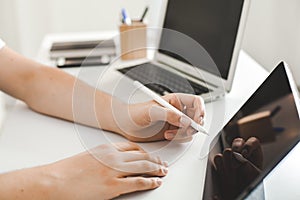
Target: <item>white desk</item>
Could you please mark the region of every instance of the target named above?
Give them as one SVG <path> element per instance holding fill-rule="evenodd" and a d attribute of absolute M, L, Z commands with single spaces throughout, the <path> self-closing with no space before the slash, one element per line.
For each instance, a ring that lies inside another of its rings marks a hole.
<path fill-rule="evenodd" d="M 53 162 L 78 153 L 84 150 L 86 146 L 92 146 L 109 142 L 107 138 L 113 141 L 125 141 L 125 139 L 112 133 L 101 134 L 100 130 L 79 126 L 72 123 L 56 119 L 38 114 L 30 110 L 23 103 L 18 102 L 13 110 L 9 115 L 2 134 L 0 142 L 0 170 L 1 172 Z M 169 174 L 163 180 L 163 184 L 160 188 L 150 191 L 136 193 L 120 197 L 120 199 L 126 198 L 135 199 L 201 199 L 205 173 L 206 159 L 199 159 L 201 148 L 205 141 L 205 136 L 196 135 L 192 143 L 186 144 L 176 144 L 165 142 L 160 142 L 145 144 L 141 144 L 146 150 L 151 151 L 155 149 L 161 149 L 157 153 L 170 162 Z M 215 102 L 206 105 L 207 114 L 206 127 L 212 135 L 216 134 L 222 127 L 239 108 L 243 103 L 267 76 L 267 72 L 263 69 L 252 59 L 245 52 L 241 51 L 236 76 L 231 93 L 227 95 L 225 99 Z M 270 199 L 283 199 L 276 196 L 281 194 L 286 198 L 287 194 L 291 194 L 291 198 L 299 197 L 300 193 L 299 190 L 289 190 L 289 188 L 284 188 L 285 192 L 282 194 L 282 179 L 288 180 L 287 182 L 300 180 L 300 175 L 282 176 L 284 164 L 279 167 L 278 172 L 267 178 L 266 195 Z M 91 68 L 90 76 L 95 72 L 100 73 L 100 68 Z M 82 79 L 86 79 L 90 84 L 95 84 L 88 79 L 89 74 L 83 74 Z M 108 86 L 115 76 L 111 75 L 105 82 Z M 288 164 L 290 170 L 296 170 L 298 166 Z M 300 154 L 300 149 L 296 148 L 295 153 Z M 296 184 L 291 186 L 291 188 L 296 187 Z M 290 179 L 286 178 L 294 177 Z"/>

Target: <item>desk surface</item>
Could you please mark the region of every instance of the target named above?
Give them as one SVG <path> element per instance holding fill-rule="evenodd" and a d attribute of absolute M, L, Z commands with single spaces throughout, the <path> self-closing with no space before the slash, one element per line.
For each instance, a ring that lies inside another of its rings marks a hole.
<path fill-rule="evenodd" d="M 161 156 L 171 164 L 168 175 L 163 180 L 163 184 L 160 188 L 150 191 L 136 193 L 124 196 L 119 198 L 142 199 L 201 199 L 204 180 L 206 163 L 206 159 L 199 159 L 204 147 L 208 140 L 212 138 L 241 106 L 245 101 L 255 90 L 267 75 L 267 72 L 262 68 L 252 59 L 245 52 L 241 51 L 239 58 L 238 65 L 232 91 L 223 99 L 206 105 L 207 115 L 205 128 L 206 127 L 212 135 L 208 139 L 201 135 L 196 135 L 191 143 L 185 144 L 178 144 L 166 142 L 158 142 L 146 144 L 140 144 L 147 150 L 153 152 Z M 95 129 L 76 125 L 72 123 L 38 114 L 28 109 L 26 105 L 21 102 L 18 102 L 7 118 L 0 140 L 0 170 L 1 172 L 44 164 L 56 161 L 73 155 L 85 150 L 85 148 L 113 141 L 125 141 L 125 139 L 115 134 L 105 132 Z M 265 181 L 265 194 L 268 199 L 282 199 L 287 197 L 287 194 L 291 194 L 291 199 L 296 199 L 300 197 L 300 192 L 295 188 L 297 184 L 291 184 L 291 187 L 286 187 L 282 188 L 283 180 L 290 184 L 291 180 L 300 181 L 300 175 L 290 174 L 285 174 L 285 169 L 297 171 L 298 166 L 294 163 L 300 163 L 300 152 L 300 147 L 294 149 L 285 161 L 279 165 Z M 106 68 L 89 68 L 80 78 L 88 82 L 92 85 L 96 83 L 90 81 L 89 75 L 95 72 L 100 73 Z M 114 76 L 109 76 L 105 84 L 109 85 Z M 74 74 L 78 74 L 78 70 L 69 71 Z M 147 97 L 141 96 L 142 99 Z M 281 192 L 284 188 L 285 192 Z"/>

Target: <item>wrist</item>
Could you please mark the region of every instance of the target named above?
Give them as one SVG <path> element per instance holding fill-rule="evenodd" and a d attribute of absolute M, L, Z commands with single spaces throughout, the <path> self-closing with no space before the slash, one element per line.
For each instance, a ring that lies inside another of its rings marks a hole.
<path fill-rule="evenodd" d="M 120 113 L 122 113 L 126 110 L 128 106 L 127 104 L 112 96 L 102 92 L 98 92 L 96 93 L 95 104 L 95 109 L 96 113 L 97 123 L 95 127 L 105 130 L 117 133 L 122 134 L 122 130 L 119 127 L 118 120 L 118 116 L 123 115 Z"/>
<path fill-rule="evenodd" d="M 0 177 L 0 186 L 1 184 L 0 193 L 0 199 L 23 199 L 27 200 L 28 199 L 33 200 L 46 199 L 44 200 L 55 199 L 51 197 L 51 196 L 55 190 L 54 187 L 55 185 L 51 177 L 47 171 L 43 167 L 37 167 L 19 170 L 3 174 Z"/>
<path fill-rule="evenodd" d="M 125 103 L 119 104 L 119 106 L 113 114 L 114 123 L 114 127 L 112 127 L 113 131 L 123 136 L 129 140 L 133 142 L 144 142 L 148 140 L 143 137 L 143 132 L 142 130 L 147 127 L 151 124 L 151 120 L 149 118 L 149 108 L 152 104 L 148 102 L 143 102 L 145 103 L 131 104 L 127 104 Z"/>
<path fill-rule="evenodd" d="M 29 178 L 34 177 L 33 179 L 34 181 L 33 186 L 34 191 L 32 192 L 37 192 L 38 196 L 37 200 L 38 199 L 45 199 L 49 200 L 56 199 L 53 195 L 57 194 L 58 189 L 57 184 L 58 181 L 54 175 L 52 170 L 47 167 L 50 165 L 44 165 L 46 166 L 41 166 L 33 168 L 28 169 L 29 171 Z"/>
<path fill-rule="evenodd" d="M 57 162 L 40 167 L 40 179 L 39 184 L 41 189 L 44 193 L 46 198 L 44 199 L 53 200 L 64 200 L 69 199 L 68 192 L 67 192 L 69 188 L 66 188 L 65 185 L 66 180 L 65 177 L 67 173 L 66 169 L 70 169 L 69 166 L 62 165 L 62 161 L 58 161 L 60 162 Z"/>

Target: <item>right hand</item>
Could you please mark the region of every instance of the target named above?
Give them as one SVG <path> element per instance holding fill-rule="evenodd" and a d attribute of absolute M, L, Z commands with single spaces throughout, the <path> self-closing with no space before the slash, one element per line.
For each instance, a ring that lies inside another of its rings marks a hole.
<path fill-rule="evenodd" d="M 167 174 L 168 170 L 165 162 L 162 162 L 159 158 L 150 156 L 140 147 L 133 143 L 118 143 L 113 145 L 115 146 L 105 144 L 95 148 L 90 151 L 92 153 L 85 152 L 70 158 L 46 166 L 45 170 L 51 174 L 52 191 L 50 191 L 51 199 L 73 200 L 106 199 L 110 199 L 120 195 L 137 191 L 147 190 L 156 188 L 160 186 L 163 181 L 158 177 L 162 177 Z"/>
<path fill-rule="evenodd" d="M 146 142 L 162 140 L 174 140 L 178 142 L 187 142 L 192 140 L 192 137 L 197 131 L 191 127 L 191 120 L 183 115 L 177 114 L 173 111 L 160 105 L 153 100 L 147 102 L 135 104 L 130 104 L 126 105 L 122 108 L 118 109 L 115 118 L 116 123 L 119 127 L 119 131 L 115 131 L 126 137 L 128 139 L 132 141 L 142 142 Z M 204 100 L 199 96 L 187 94 L 173 93 L 163 96 L 162 98 L 169 103 L 192 119 L 198 124 L 202 125 L 204 124 L 205 110 Z"/>

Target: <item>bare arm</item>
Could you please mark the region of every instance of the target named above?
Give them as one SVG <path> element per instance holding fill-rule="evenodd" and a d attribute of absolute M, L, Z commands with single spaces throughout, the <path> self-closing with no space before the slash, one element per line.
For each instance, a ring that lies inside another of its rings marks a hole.
<path fill-rule="evenodd" d="M 38 63 L 26 58 L 10 49 L 8 47 L 4 47 L 0 52 L 0 89 L 10 95 L 25 102 L 30 108 L 38 112 L 71 121 L 73 121 L 94 127 L 99 127 L 93 111 L 94 105 L 90 104 L 91 100 L 87 97 L 94 97 L 94 93 L 97 100 L 97 109 L 100 111 L 97 117 L 101 124 L 101 128 L 112 131 L 117 132 L 117 130 L 112 116 L 110 102 L 113 100 L 111 96 L 98 90 L 95 93 L 95 89 L 82 82 L 76 80 L 76 78 L 56 68 L 51 68 Z M 82 114 L 75 119 L 72 111 L 73 91 L 76 82 L 76 98 L 81 96 L 80 100 L 75 98 L 76 112 Z M 113 101 L 121 105 L 123 104 L 116 99 Z"/>
<path fill-rule="evenodd" d="M 101 145 L 91 150 L 91 152 L 84 152 L 75 156 L 50 164 L 32 168 L 20 170 L 4 174 L 0 174 L 0 199 L 19 200 L 38 200 L 42 199 L 49 200 L 72 200 L 101 199 L 111 199 L 120 195 L 132 192 L 153 189 L 159 187 L 162 183 L 161 177 L 165 176 L 168 173 L 167 164 L 162 162 L 156 157 L 151 156 L 138 146 L 132 143 L 118 143 L 114 145 Z M 148 175 L 146 177 L 141 175 Z"/>
<path fill-rule="evenodd" d="M 0 194 L 0 199 L 13 199 L 15 200 L 20 199 L 30 200 L 29 199 L 35 200 L 33 199 L 48 199 L 51 188 L 53 183 L 50 175 L 42 171 L 46 168 L 40 167 L 36 167 L 34 168 L 30 168 L 2 174 L 0 176 L 0 187 L 1 185 Z"/>
<path fill-rule="evenodd" d="M 191 123 L 172 111 L 162 107 L 153 101 L 131 105 L 125 104 L 105 93 L 97 90 L 82 82 L 77 82 L 76 78 L 58 69 L 47 67 L 26 58 L 9 49 L 5 46 L 0 52 L 0 89 L 8 94 L 25 102 L 31 109 L 44 114 L 115 132 L 135 141 L 150 141 L 166 139 L 184 139 L 190 139 L 195 130 L 190 127 Z M 0 199 L 74 199 L 74 195 L 80 199 L 93 199 L 100 198 L 109 199 L 130 192 L 156 188 L 161 185 L 161 180 L 153 177 L 165 176 L 167 172 L 166 164 L 146 153 L 133 143 L 120 145 L 124 148 L 113 148 L 103 144 L 93 152 L 107 161 L 109 165 L 104 164 L 86 152 L 70 158 L 45 166 L 17 171 L 0 175 Z M 187 114 L 201 125 L 204 114 L 204 105 L 202 99 L 192 95 L 174 94 L 163 97 L 170 103 L 181 110 L 185 110 Z M 113 110 L 118 111 L 118 115 L 114 116 Z M 74 112 L 80 113 L 75 119 Z M 76 83 L 76 91 L 73 90 Z M 148 175 L 146 177 L 139 175 Z"/>
<path fill-rule="evenodd" d="M 24 101 L 31 109 L 41 113 L 90 126 L 118 133 L 133 141 L 137 141 L 141 142 L 167 139 L 170 140 L 176 139 L 187 142 L 196 131 L 191 128 L 189 120 L 185 120 L 179 115 L 168 109 L 162 107 L 153 101 L 132 105 L 125 104 L 113 97 L 86 84 L 72 76 L 56 68 L 48 67 L 28 59 L 13 51 L 6 46 L 0 52 L 0 89 L 13 96 Z M 201 98 L 193 95 L 177 94 L 174 94 L 163 97 L 170 103 L 180 110 L 186 109 L 187 114 L 199 124 L 203 124 L 204 110 L 204 104 Z"/>

